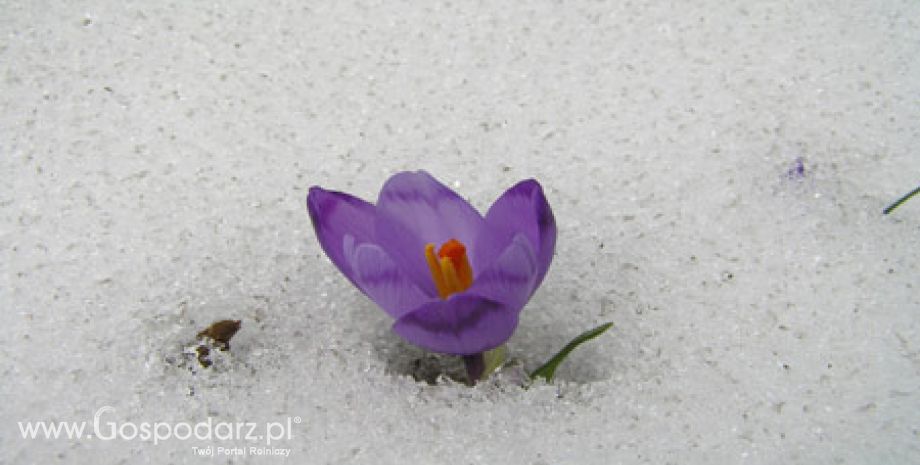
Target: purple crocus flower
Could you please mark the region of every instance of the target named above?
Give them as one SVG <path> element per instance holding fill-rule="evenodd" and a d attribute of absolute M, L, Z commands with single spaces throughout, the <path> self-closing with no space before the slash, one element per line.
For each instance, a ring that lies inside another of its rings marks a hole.
<path fill-rule="evenodd" d="M 307 205 L 317 237 L 325 253 L 347 278 L 394 319 L 393 330 L 404 339 L 429 351 L 466 356 L 474 356 L 503 345 L 517 327 L 519 313 L 543 280 L 553 257 L 556 237 L 555 219 L 539 183 L 533 179 L 520 182 L 506 191 L 491 207 L 484 217 L 453 191 L 424 171 L 395 173 L 384 185 L 375 205 L 345 193 L 311 187 L 307 199 Z"/>

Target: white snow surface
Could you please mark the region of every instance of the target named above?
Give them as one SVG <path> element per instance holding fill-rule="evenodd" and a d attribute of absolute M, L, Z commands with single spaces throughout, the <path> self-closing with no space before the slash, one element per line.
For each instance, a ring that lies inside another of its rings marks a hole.
<path fill-rule="evenodd" d="M 882 208 L 920 183 L 920 3 L 915 1 L 485 2 L 276 1 L 162 2 L 2 2 L 0 37 L 0 463 L 658 464 L 675 463 L 903 464 L 920 462 L 920 199 L 883 217 Z M 616 327 L 572 354 L 553 383 L 521 388 L 512 367 L 473 388 L 443 378 L 433 386 L 409 376 L 424 353 L 397 339 L 387 316 L 340 275 L 317 244 L 305 207 L 306 191 L 314 184 L 373 200 L 388 175 L 425 168 L 484 211 L 504 189 L 525 178 L 539 179 L 556 214 L 559 232 L 556 259 L 508 345 L 518 371 L 537 367 L 577 333 L 610 320 Z M 270 447 L 291 451 L 288 458 L 248 453 L 265 439 L 128 439 L 133 426 L 206 422 L 291 425 Z M 230 349 L 205 370 L 183 353 L 208 323 L 227 318 L 243 320 Z M 23 438 L 23 422 L 86 422 L 90 434 L 95 414 L 125 434 L 114 438 Z M 212 446 L 246 448 L 243 456 L 197 456 L 195 449 Z M 788 175 L 800 159 L 805 175 Z"/>

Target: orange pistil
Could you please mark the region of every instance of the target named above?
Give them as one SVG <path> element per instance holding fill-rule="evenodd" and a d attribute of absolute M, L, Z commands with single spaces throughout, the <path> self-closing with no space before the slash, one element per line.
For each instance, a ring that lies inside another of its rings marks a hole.
<path fill-rule="evenodd" d="M 434 282 L 440 296 L 443 300 L 455 293 L 464 291 L 471 286 L 473 279 L 473 273 L 467 258 L 465 246 L 455 239 L 451 239 L 443 244 L 435 255 L 435 244 L 427 244 L 425 248 L 425 256 Z"/>

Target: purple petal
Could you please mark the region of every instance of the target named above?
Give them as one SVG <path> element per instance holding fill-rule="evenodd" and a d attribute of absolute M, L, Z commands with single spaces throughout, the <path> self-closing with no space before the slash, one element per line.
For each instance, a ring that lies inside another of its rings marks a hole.
<path fill-rule="evenodd" d="M 432 299 L 407 278 L 380 247 L 374 244 L 365 243 L 355 249 L 351 259 L 352 267 L 357 286 L 370 298 L 395 319 L 399 318 L 409 311 L 417 308 Z"/>
<path fill-rule="evenodd" d="M 510 312 L 518 313 L 526 303 L 535 287 L 539 269 L 534 252 L 530 243 L 522 234 L 516 235 L 507 248 L 490 267 L 479 274 L 475 279 L 472 286 L 465 292 L 503 303 Z"/>
<path fill-rule="evenodd" d="M 426 293 L 433 296 L 437 295 L 424 254 L 424 246 L 429 243 L 440 245 L 452 238 L 470 246 L 483 229 L 484 221 L 481 215 L 466 201 L 424 171 L 397 173 L 386 182 L 379 195 L 375 228 L 376 240 L 398 266 Z"/>
<path fill-rule="evenodd" d="M 367 202 L 351 195 L 334 191 L 328 191 L 318 187 L 311 187 L 307 199 L 307 206 L 316 234 L 321 246 L 329 258 L 352 283 L 356 284 L 350 258 L 351 252 L 358 245 L 375 241 L 374 229 L 375 207 Z"/>
<path fill-rule="evenodd" d="M 450 354 L 463 355 L 477 354 L 497 347 L 504 343 L 512 334 L 517 325 L 517 313 L 508 311 L 501 303 L 477 296 L 466 294 L 456 294 L 445 300 L 435 300 L 403 316 L 394 323 L 393 331 L 409 342 L 431 351 Z"/>
<path fill-rule="evenodd" d="M 556 228 L 554 216 L 541 187 L 537 181 L 531 179 L 520 182 L 506 191 L 491 207 L 485 217 L 486 226 L 475 242 L 475 247 L 472 252 L 475 262 L 479 264 L 479 271 L 485 270 L 511 243 L 517 235 L 523 235 L 531 244 L 536 255 L 538 274 L 532 290 L 537 288 L 544 278 L 552 260 L 556 242 Z"/>

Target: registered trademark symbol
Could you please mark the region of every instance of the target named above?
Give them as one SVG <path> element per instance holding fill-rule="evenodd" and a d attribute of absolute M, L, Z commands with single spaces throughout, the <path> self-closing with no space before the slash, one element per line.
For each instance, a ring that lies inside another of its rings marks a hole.
<path fill-rule="evenodd" d="M 300 416 L 296 416 L 293 418 L 293 422 L 297 424 L 299 424 L 303 421 L 302 420 Z"/>

